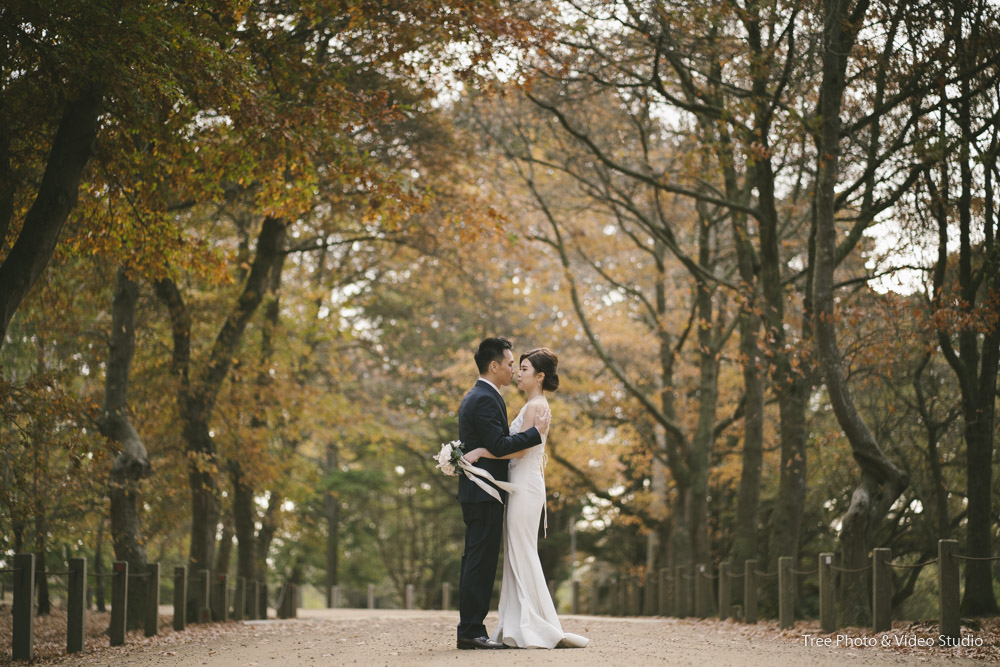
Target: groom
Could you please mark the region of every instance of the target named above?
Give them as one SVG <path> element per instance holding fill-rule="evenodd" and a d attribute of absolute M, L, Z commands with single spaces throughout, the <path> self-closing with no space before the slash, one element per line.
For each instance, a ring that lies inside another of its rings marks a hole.
<path fill-rule="evenodd" d="M 503 649 L 507 646 L 489 639 L 483 622 L 488 612 L 495 577 L 503 527 L 503 505 L 481 489 L 463 474 L 459 474 L 458 499 L 461 503 L 466 532 L 459 587 L 459 620 L 457 645 L 458 649 Z M 474 357 L 480 376 L 474 387 L 466 394 L 459 408 L 459 438 L 466 452 L 482 446 L 497 458 L 541 444 L 541 434 L 534 426 L 523 433 L 510 436 L 506 406 L 498 388 L 510 385 L 514 372 L 514 360 L 511 342 L 503 337 L 483 339 Z M 474 465 L 489 471 L 497 481 L 508 480 L 508 460 L 480 458 Z M 552 416 L 547 410 L 535 419 L 542 431 L 547 429 Z M 502 498 L 506 498 L 506 492 L 496 489 Z"/>

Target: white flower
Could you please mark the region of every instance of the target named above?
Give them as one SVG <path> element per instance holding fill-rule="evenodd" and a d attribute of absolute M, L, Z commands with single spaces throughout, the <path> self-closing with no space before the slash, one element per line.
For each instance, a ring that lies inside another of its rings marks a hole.
<path fill-rule="evenodd" d="M 450 462 L 451 458 L 452 446 L 449 444 L 443 444 L 440 451 L 435 458 L 440 466 Z"/>
<path fill-rule="evenodd" d="M 437 462 L 437 466 L 445 475 L 452 476 L 456 474 L 457 470 L 457 465 L 463 453 L 461 441 L 453 441 L 452 442 L 443 444 L 438 454 L 434 458 Z"/>

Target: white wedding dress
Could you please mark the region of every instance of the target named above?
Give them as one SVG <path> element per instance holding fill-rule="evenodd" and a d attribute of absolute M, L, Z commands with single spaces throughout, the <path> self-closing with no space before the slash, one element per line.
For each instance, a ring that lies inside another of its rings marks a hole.
<path fill-rule="evenodd" d="M 490 639 L 518 648 L 583 648 L 589 643 L 588 638 L 563 631 L 545 580 L 537 551 L 539 518 L 543 515 L 546 498 L 544 475 L 545 435 L 542 444 L 529 448 L 524 457 L 511 459 L 508 479 L 517 489 L 508 495 L 504 517 L 504 567 L 498 612 L 500 621 Z M 519 433 L 522 429 L 525 406 L 511 424 L 510 433 Z"/>

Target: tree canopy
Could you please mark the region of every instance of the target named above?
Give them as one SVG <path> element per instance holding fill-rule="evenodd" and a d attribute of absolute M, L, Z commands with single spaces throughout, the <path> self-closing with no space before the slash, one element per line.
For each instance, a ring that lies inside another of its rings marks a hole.
<path fill-rule="evenodd" d="M 471 356 L 480 338 L 505 334 L 519 352 L 549 346 L 562 362 L 548 446 L 549 538 L 538 546 L 546 574 L 556 581 L 655 576 L 661 567 L 756 560 L 772 571 L 781 555 L 807 565 L 821 551 L 837 551 L 848 569 L 867 562 L 871 548 L 889 546 L 898 560 L 923 564 L 951 536 L 967 556 L 993 557 L 1000 542 L 1000 487 L 996 442 L 1000 236 L 995 188 L 1000 137 L 1000 59 L 997 8 L 985 0 L 917 2 L 468 2 L 12 2 L 0 6 L 0 432 L 0 559 L 31 549 L 52 567 L 68 554 L 107 559 L 108 537 L 117 558 L 136 563 L 163 560 L 255 578 L 310 584 L 360 605 L 369 582 L 395 604 L 414 583 L 421 604 L 440 604 L 441 582 L 456 584 L 463 539 L 454 481 L 434 469 L 432 454 L 457 435 L 457 405 L 477 376 Z M 998 612 L 996 566 L 976 560 L 964 568 L 964 610 L 971 616 Z M 932 611 L 931 570 L 917 566 L 894 580 L 896 613 L 916 618 Z M 841 617 L 850 624 L 868 623 L 867 575 L 841 576 Z M 508 390 L 511 415 L 524 399 Z"/>

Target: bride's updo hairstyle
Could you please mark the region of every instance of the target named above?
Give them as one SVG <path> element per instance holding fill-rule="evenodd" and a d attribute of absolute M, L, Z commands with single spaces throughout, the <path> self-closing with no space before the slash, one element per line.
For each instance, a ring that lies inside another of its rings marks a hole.
<path fill-rule="evenodd" d="M 558 359 L 556 354 L 549 349 L 544 347 L 532 350 L 521 355 L 519 363 L 527 358 L 537 373 L 543 373 L 544 377 L 541 388 L 545 391 L 556 391 L 559 385 L 559 379 L 557 371 L 558 365 Z"/>

